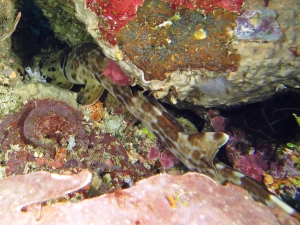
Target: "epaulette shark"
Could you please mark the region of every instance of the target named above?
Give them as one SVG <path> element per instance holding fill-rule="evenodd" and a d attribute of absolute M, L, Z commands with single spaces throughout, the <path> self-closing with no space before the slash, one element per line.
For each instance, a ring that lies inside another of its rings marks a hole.
<path fill-rule="evenodd" d="M 45 72 L 48 76 L 52 76 L 55 84 L 69 88 L 73 84 L 86 84 L 84 95 L 84 104 L 90 104 L 97 100 L 105 87 L 113 96 L 126 106 L 129 111 L 160 139 L 171 151 L 178 159 L 190 169 L 207 175 L 222 185 L 223 183 L 230 182 L 246 189 L 254 199 L 263 203 L 271 207 L 279 207 L 285 212 L 300 220 L 300 214 L 269 191 L 262 185 L 250 177 L 230 167 L 215 159 L 215 156 L 221 146 L 225 144 L 229 138 L 227 134 L 219 132 L 212 132 L 200 133 L 188 135 L 181 126 L 165 109 L 160 103 L 153 98 L 146 97 L 138 93 L 133 95 L 129 86 L 120 86 L 112 82 L 106 76 L 101 75 L 107 65 L 107 61 L 100 48 L 96 44 L 86 43 L 67 50 L 58 52 L 54 54 L 56 58 L 45 58 L 37 64 L 39 69 L 43 70 L 46 68 Z M 55 73 L 47 74 L 47 70 L 51 73 L 50 64 L 55 68 L 59 68 Z"/>
<path fill-rule="evenodd" d="M 34 57 L 31 67 L 32 71 L 38 70 L 41 74 L 52 80 L 51 83 L 62 88 L 68 89 L 72 88 L 73 84 L 85 84 L 83 99 L 81 103 L 84 105 L 91 105 L 100 97 L 104 90 L 103 86 L 94 78 L 101 75 L 108 65 L 108 61 L 98 46 L 94 43 L 83 43 L 67 49 L 43 54 Z M 89 63 L 92 58 L 93 64 Z"/>

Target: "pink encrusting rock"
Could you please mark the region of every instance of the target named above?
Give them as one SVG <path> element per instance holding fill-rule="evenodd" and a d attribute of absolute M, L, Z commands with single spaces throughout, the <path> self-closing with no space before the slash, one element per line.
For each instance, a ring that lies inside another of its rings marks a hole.
<path fill-rule="evenodd" d="M 91 174 L 86 169 L 77 174 L 72 176 L 53 174 L 41 171 L 25 175 L 19 175 L 8 177 L 3 180 L 0 180 L 0 224 L 6 224 L 10 223 L 17 224 L 39 224 L 38 220 L 41 212 L 41 205 L 36 203 L 40 203 L 48 200 L 57 198 L 86 186 L 91 181 Z M 22 208 L 31 205 L 26 212 L 22 212 Z"/>
<path fill-rule="evenodd" d="M 27 205 L 58 197 L 77 188 L 83 187 L 90 180 L 90 175 L 86 170 L 76 175 L 70 176 L 60 176 L 42 172 L 34 173 L 27 175 L 10 177 L 0 181 L 0 194 L 2 198 L 0 202 L 0 215 L 2 224 L 56 224 L 74 225 L 79 224 L 197 224 L 269 224 L 299 224 L 296 220 L 278 211 L 265 206 L 252 200 L 250 196 L 241 188 L 233 185 L 221 186 L 206 176 L 198 173 L 188 173 L 184 175 L 157 175 L 139 182 L 134 187 L 98 197 L 84 200 L 78 203 L 59 203 L 43 206 L 41 209 L 32 204 L 25 213 L 20 209 Z"/>

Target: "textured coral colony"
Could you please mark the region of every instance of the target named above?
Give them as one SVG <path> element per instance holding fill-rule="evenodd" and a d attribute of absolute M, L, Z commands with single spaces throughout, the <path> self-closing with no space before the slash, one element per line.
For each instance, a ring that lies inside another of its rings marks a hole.
<path fill-rule="evenodd" d="M 299 96 L 300 56 L 300 0 L 107 0 L 1 0 L 0 5 L 0 206 L 0 221 L 17 224 L 118 224 L 126 222 L 136 224 L 299 224 L 300 198 L 300 100 Z M 241 186 L 230 184 L 222 186 L 225 180 Z"/>

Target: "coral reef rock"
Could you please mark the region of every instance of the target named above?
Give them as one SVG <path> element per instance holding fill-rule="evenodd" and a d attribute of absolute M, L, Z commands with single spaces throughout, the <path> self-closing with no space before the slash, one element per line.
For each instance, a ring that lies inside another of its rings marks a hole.
<path fill-rule="evenodd" d="M 274 94 L 277 86 L 282 84 L 291 87 L 297 86 L 299 78 L 300 59 L 297 48 L 300 43 L 297 32 L 300 22 L 297 17 L 300 11 L 300 2 L 296 0 L 288 0 L 283 2 L 279 0 L 272 0 L 267 5 L 264 1 L 254 0 L 218 1 L 208 0 L 204 1 L 138 0 L 129 1 L 123 4 L 116 0 L 107 3 L 99 0 L 75 0 L 76 17 L 87 25 L 87 30 L 102 49 L 105 55 L 115 61 L 132 80 L 146 90 L 151 90 L 155 98 L 162 98 L 174 104 L 183 102 L 209 107 L 224 105 L 231 105 L 243 102 L 255 102 L 266 98 Z"/>
<path fill-rule="evenodd" d="M 51 0 L 47 1 L 39 0 L 35 0 L 36 4 L 42 9 L 43 13 L 49 20 L 52 29 L 55 33 L 58 38 L 63 41 L 71 45 L 75 45 L 82 42 L 91 41 L 92 38 L 84 31 L 84 27 L 82 23 L 76 19 L 75 14 L 74 6 L 71 1 L 59 0 Z"/>
<path fill-rule="evenodd" d="M 238 224 L 299 224 L 298 222 L 284 214 L 253 201 L 249 195 L 242 189 L 233 185 L 221 186 L 206 176 L 196 173 L 189 173 L 180 176 L 164 175 L 158 175 L 139 182 L 131 188 L 89 199 L 76 203 L 64 202 L 41 206 L 40 203 L 63 195 L 85 186 L 90 179 L 90 175 L 87 171 L 83 171 L 78 174 L 71 176 L 64 176 L 42 172 L 33 173 L 28 175 L 10 177 L 0 181 L 0 195 L 2 196 L 0 212 L 2 222 L 7 224 L 11 223 L 18 224 L 94 224 L 124 224 L 166 224 Z"/>

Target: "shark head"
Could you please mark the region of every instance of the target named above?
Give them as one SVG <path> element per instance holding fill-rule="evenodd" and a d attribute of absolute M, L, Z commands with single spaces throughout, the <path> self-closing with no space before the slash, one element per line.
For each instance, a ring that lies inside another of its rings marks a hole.
<path fill-rule="evenodd" d="M 64 50 L 43 54 L 35 57 L 31 68 L 39 70 L 43 74 L 52 79 L 51 83 L 62 88 L 68 89 L 72 88 L 73 84 L 81 84 L 85 85 L 82 103 L 84 105 L 91 105 L 100 97 L 104 90 L 102 86 L 95 77 L 101 75 L 108 66 L 108 60 L 102 52 L 99 46 L 93 43 L 84 43 Z"/>

